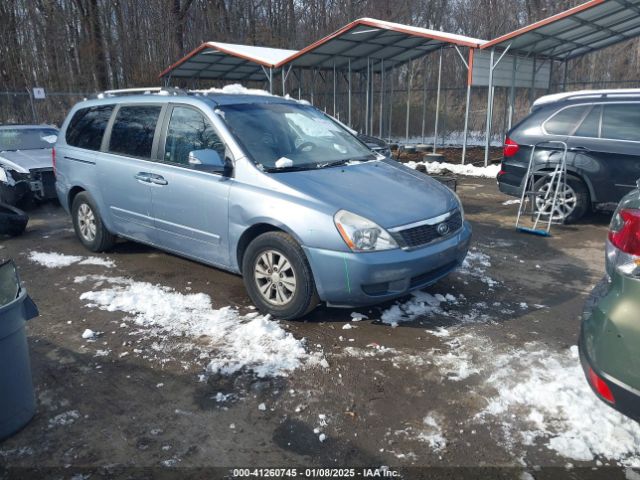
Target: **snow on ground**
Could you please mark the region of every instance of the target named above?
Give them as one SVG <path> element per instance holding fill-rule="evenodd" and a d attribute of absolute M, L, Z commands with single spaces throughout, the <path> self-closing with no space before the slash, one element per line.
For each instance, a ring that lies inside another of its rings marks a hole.
<path fill-rule="evenodd" d="M 66 267 L 81 261 L 84 257 L 68 255 L 52 252 L 41 252 L 33 251 L 29 253 L 29 259 L 33 262 L 37 263 L 48 268 L 57 268 Z"/>
<path fill-rule="evenodd" d="M 489 399 L 487 407 L 479 414 L 479 418 L 493 417 L 500 422 L 507 441 L 518 441 L 525 445 L 531 445 L 540 440 L 548 448 L 567 458 L 578 461 L 592 461 L 598 458 L 616 461 L 620 465 L 640 467 L 640 425 L 628 419 L 600 401 L 591 390 L 586 381 L 579 362 L 577 346 L 562 352 L 552 352 L 543 344 L 529 343 L 523 349 L 492 356 L 487 373 L 487 385 L 495 389 L 498 393 Z M 516 418 L 527 425 L 510 421 Z"/>
<path fill-rule="evenodd" d="M 478 250 L 474 247 L 468 253 L 462 265 L 458 270 L 459 273 L 471 276 L 477 278 L 491 288 L 499 284 L 499 283 L 487 274 L 487 269 L 491 267 L 491 259 L 488 255 Z"/>
<path fill-rule="evenodd" d="M 107 258 L 97 257 L 88 257 L 69 255 L 53 252 L 47 252 L 31 251 L 29 254 L 29 258 L 32 262 L 37 263 L 48 268 L 60 268 L 69 266 L 77 263 L 81 265 L 104 266 L 102 267 L 111 268 L 115 267 L 115 262 Z"/>
<path fill-rule="evenodd" d="M 161 344 L 158 348 L 162 349 L 171 341 L 187 341 L 193 343 L 201 337 L 205 342 L 204 357 L 209 359 L 207 370 L 211 373 L 232 374 L 241 370 L 251 371 L 259 377 L 282 376 L 306 364 L 326 364 L 318 354 L 307 354 L 305 343 L 284 330 L 278 322 L 254 312 L 243 316 L 233 307 L 214 308 L 210 297 L 204 293 L 182 294 L 168 287 L 117 277 L 91 276 L 76 277 L 75 283 L 94 283 L 94 289 L 81 294 L 80 299 L 86 302 L 87 306 L 113 312 L 118 311 L 129 315 L 125 320 L 145 329 L 146 334 L 153 334 L 160 338 Z"/>
<path fill-rule="evenodd" d="M 493 165 L 478 167 L 471 164 L 462 165 L 443 162 L 415 162 L 411 161 L 406 163 L 407 166 L 414 169 L 421 165 L 425 166 L 427 174 L 438 175 L 448 173 L 452 173 L 457 175 L 482 178 L 495 178 L 500 170 L 500 165 Z"/>

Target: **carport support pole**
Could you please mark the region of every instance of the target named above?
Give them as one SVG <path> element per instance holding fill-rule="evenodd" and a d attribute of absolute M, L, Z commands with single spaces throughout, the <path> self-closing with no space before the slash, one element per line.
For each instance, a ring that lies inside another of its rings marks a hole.
<path fill-rule="evenodd" d="M 383 128 L 384 106 L 384 76 L 385 72 L 384 67 L 384 61 L 385 60 L 381 59 L 380 81 L 380 103 L 379 122 L 380 120 L 379 129 L 379 137 L 382 138 L 383 134 Z"/>
<path fill-rule="evenodd" d="M 336 117 L 336 81 L 337 83 L 336 74 L 336 66 L 334 61 L 333 68 L 333 116 Z"/>
<path fill-rule="evenodd" d="M 365 103 L 366 103 L 365 108 L 365 134 L 368 135 L 369 133 L 369 111 L 370 103 L 369 98 L 370 90 L 369 86 L 370 76 L 370 60 L 368 56 L 367 58 L 366 82 Z"/>
<path fill-rule="evenodd" d="M 443 59 L 443 49 L 441 46 L 440 50 L 438 76 L 437 90 L 436 107 L 435 117 L 434 136 L 433 153 L 435 154 L 437 150 L 438 125 L 439 121 L 440 100 L 441 92 L 442 63 Z"/>
<path fill-rule="evenodd" d="M 389 119 L 388 132 L 389 133 L 388 138 L 389 142 L 391 142 L 392 134 L 392 120 L 393 104 L 394 84 L 394 80 L 393 63 L 390 69 L 390 87 L 389 106 L 388 121 Z"/>
<path fill-rule="evenodd" d="M 495 50 L 492 48 L 490 52 L 490 69 L 489 73 L 488 90 L 487 116 L 486 121 L 486 141 L 485 150 L 484 167 L 488 166 L 489 160 L 489 154 L 491 134 L 492 119 L 493 91 L 493 78 L 494 62 Z"/>
<path fill-rule="evenodd" d="M 508 130 L 510 130 L 512 126 L 513 122 L 515 107 L 515 90 L 517 67 L 517 57 L 515 54 L 513 57 L 512 72 L 512 76 L 510 90 L 509 112 L 508 125 Z"/>
<path fill-rule="evenodd" d="M 469 53 L 469 58 L 467 66 L 468 71 L 467 84 L 466 102 L 465 111 L 465 117 L 463 133 L 463 140 L 462 161 L 463 166 L 466 161 L 466 154 L 468 138 L 468 129 L 470 108 L 471 96 L 471 91 L 473 80 L 473 70 L 475 49 L 470 48 Z"/>
<path fill-rule="evenodd" d="M 407 79 L 407 86 L 406 109 L 406 122 L 405 141 L 408 145 L 409 137 L 410 110 L 410 99 L 412 83 L 412 70 L 413 64 L 411 61 L 408 66 Z"/>
<path fill-rule="evenodd" d="M 564 60 L 564 70 L 563 75 L 562 92 L 566 92 L 566 88 L 568 73 L 568 60 Z"/>
<path fill-rule="evenodd" d="M 269 90 L 272 95 L 273 93 L 273 70 L 270 66 L 269 71 Z"/>
<path fill-rule="evenodd" d="M 427 88 L 427 59 L 426 55 L 424 59 L 423 78 L 423 87 L 422 110 L 421 139 L 423 145 L 425 142 L 426 118 L 426 110 Z"/>
<path fill-rule="evenodd" d="M 348 124 L 352 129 L 352 83 L 351 64 L 351 60 L 349 57 L 348 64 Z"/>

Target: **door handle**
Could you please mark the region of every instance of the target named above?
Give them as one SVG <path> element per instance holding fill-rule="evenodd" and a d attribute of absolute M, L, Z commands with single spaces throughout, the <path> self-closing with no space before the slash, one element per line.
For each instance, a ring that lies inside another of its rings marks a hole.
<path fill-rule="evenodd" d="M 150 173 L 140 172 L 138 174 L 134 175 L 134 178 L 137 180 L 142 182 L 149 183 L 151 182 Z"/>
<path fill-rule="evenodd" d="M 162 185 L 160 186 L 168 185 L 168 181 L 163 177 L 160 175 L 154 174 L 150 174 L 149 179 L 150 182 L 156 185 Z"/>

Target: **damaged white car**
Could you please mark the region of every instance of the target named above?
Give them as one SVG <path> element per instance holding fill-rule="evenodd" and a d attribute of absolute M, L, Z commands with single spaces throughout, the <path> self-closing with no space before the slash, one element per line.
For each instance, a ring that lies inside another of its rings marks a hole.
<path fill-rule="evenodd" d="M 15 205 L 31 200 L 42 201 L 56 198 L 55 185 L 55 178 L 53 168 L 52 149 L 57 139 L 58 131 L 55 127 L 39 125 L 12 125 L 10 126 L 0 126 L 0 203 Z"/>

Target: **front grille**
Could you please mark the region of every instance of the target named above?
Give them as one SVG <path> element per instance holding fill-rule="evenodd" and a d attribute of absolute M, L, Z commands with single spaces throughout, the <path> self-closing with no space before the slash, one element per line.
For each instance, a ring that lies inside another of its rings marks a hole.
<path fill-rule="evenodd" d="M 420 247 L 441 239 L 448 237 L 461 229 L 463 224 L 462 215 L 460 211 L 456 210 L 451 216 L 442 222 L 432 225 L 424 225 L 395 232 L 391 234 L 401 248 L 410 249 Z M 438 232 L 438 227 L 443 224 L 446 224 L 449 230 L 443 235 Z"/>

